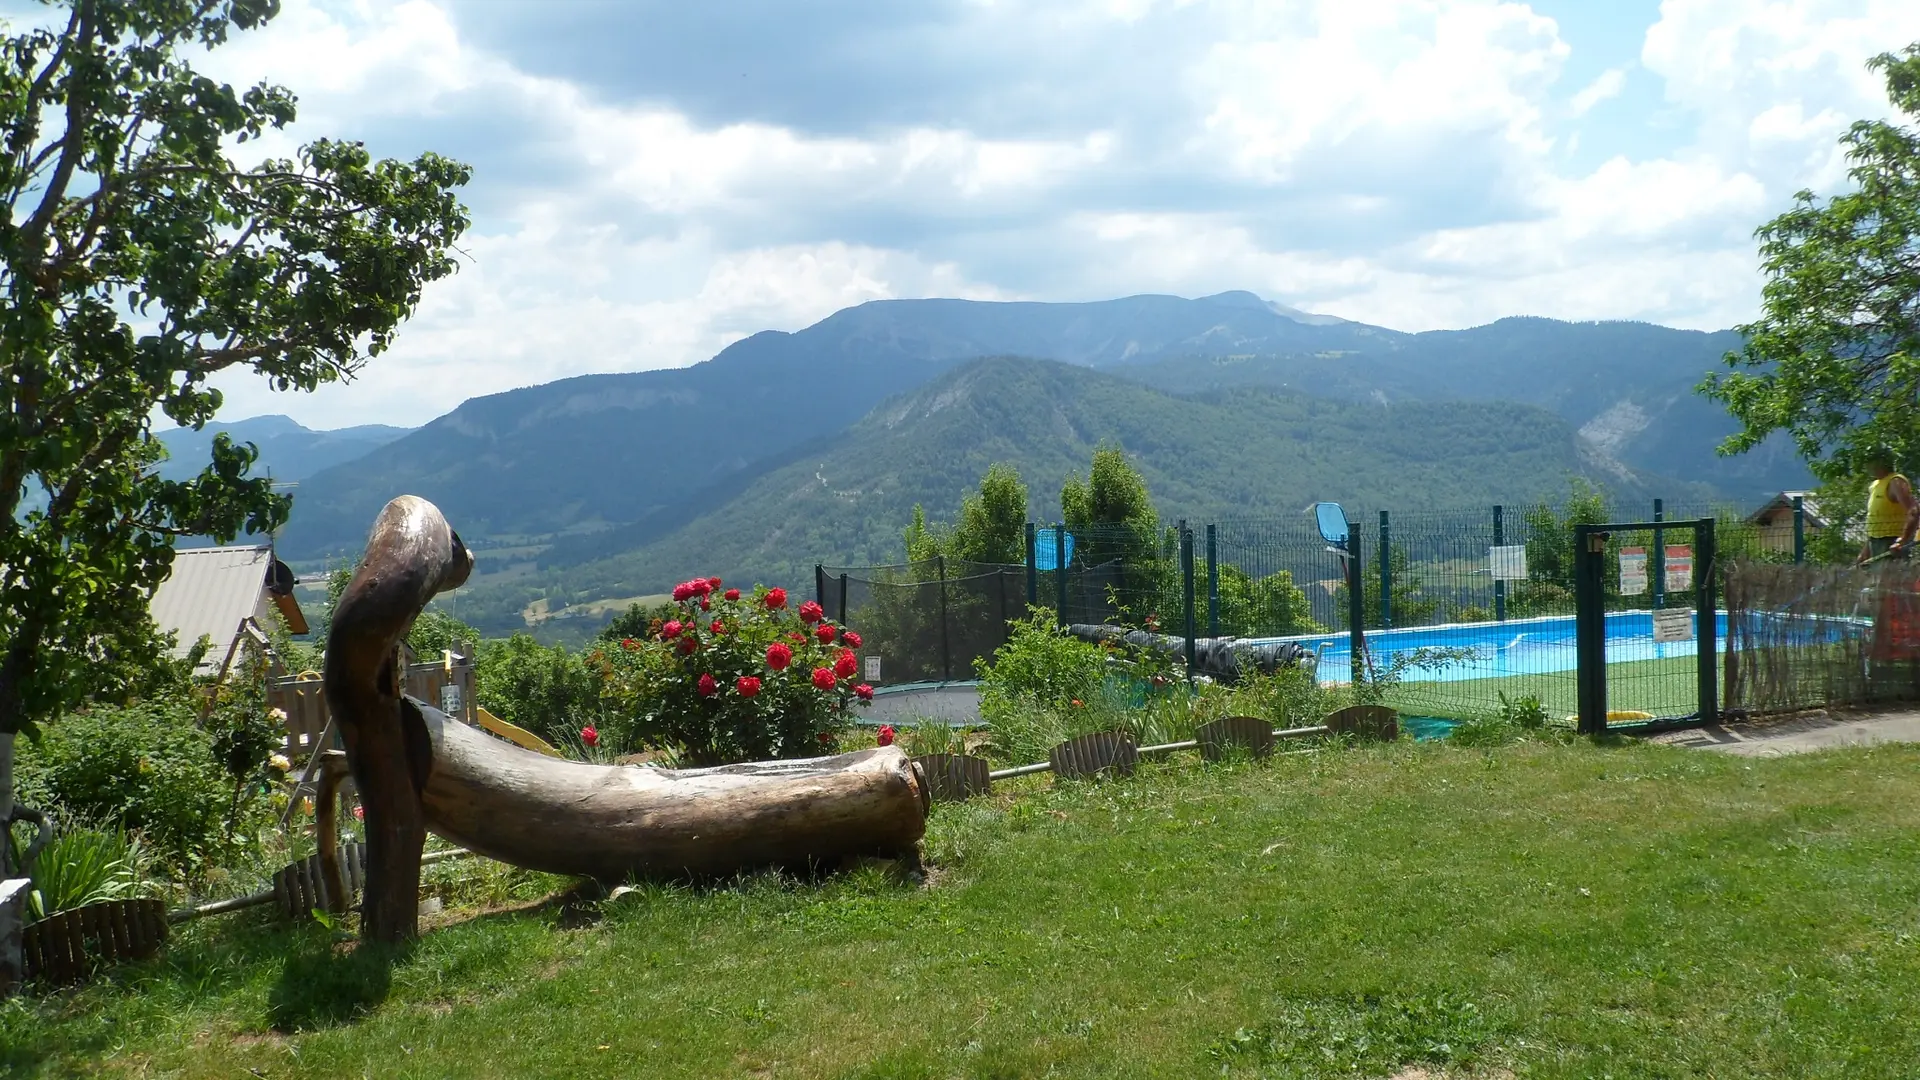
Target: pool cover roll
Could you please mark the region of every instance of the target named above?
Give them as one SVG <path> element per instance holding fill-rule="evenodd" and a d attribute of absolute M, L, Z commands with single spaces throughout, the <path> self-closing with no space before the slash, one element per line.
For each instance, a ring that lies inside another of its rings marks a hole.
<path fill-rule="evenodd" d="M 1293 642 L 1265 643 L 1244 642 L 1232 637 L 1194 639 L 1194 671 L 1231 685 L 1248 673 L 1272 674 L 1280 670 L 1297 666 L 1312 652 Z M 1074 637 L 1093 642 L 1111 642 L 1139 649 L 1185 656 L 1187 638 L 1106 624 L 1072 624 L 1067 629 Z"/>

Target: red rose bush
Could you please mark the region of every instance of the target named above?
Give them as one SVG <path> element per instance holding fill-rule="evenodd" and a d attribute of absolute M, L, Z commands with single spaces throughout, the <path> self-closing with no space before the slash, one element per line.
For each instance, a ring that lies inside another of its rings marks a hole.
<path fill-rule="evenodd" d="M 792 608 L 783 589 L 724 590 L 719 578 L 697 578 L 677 585 L 671 593 L 678 611 L 644 638 L 622 640 L 619 648 L 597 650 L 587 660 L 604 683 L 605 696 L 621 717 L 623 744 L 672 748 L 690 765 L 817 755 L 838 745 L 852 709 L 870 702 L 872 689 L 856 682 L 858 636 L 826 620 L 820 606 L 811 600 Z"/>

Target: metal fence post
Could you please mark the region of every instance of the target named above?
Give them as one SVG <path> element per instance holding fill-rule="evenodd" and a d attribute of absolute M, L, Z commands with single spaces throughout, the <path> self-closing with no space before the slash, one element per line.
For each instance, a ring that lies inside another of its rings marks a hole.
<path fill-rule="evenodd" d="M 1053 541 L 1055 548 L 1055 573 L 1056 609 L 1058 624 L 1064 627 L 1068 625 L 1067 612 L 1068 595 L 1067 578 L 1068 569 L 1065 549 L 1066 537 L 1064 522 L 1054 525 Z"/>
<path fill-rule="evenodd" d="M 1715 582 L 1717 546 L 1714 519 L 1703 518 L 1695 529 L 1695 572 L 1697 633 L 1696 637 L 1699 713 L 1702 723 L 1718 723 L 1718 685 L 1717 680 L 1718 650 L 1718 624 Z"/>
<path fill-rule="evenodd" d="M 1037 594 L 1038 576 L 1036 555 L 1037 549 L 1037 532 L 1035 524 L 1029 520 L 1025 526 L 1026 578 L 1026 602 L 1029 607 L 1037 605 Z"/>
<path fill-rule="evenodd" d="M 1366 663 L 1363 625 L 1365 605 L 1362 584 L 1364 580 L 1362 545 L 1357 532 L 1349 521 L 1347 540 L 1347 571 L 1349 635 L 1352 685 L 1357 688 L 1365 681 Z"/>
<path fill-rule="evenodd" d="M 1651 554 L 1651 579 L 1652 609 L 1657 610 L 1664 606 L 1665 596 L 1665 530 L 1655 529 L 1652 535 L 1653 550 Z M 1657 522 L 1665 520 L 1663 499 L 1655 498 L 1653 505 L 1653 520 Z"/>
<path fill-rule="evenodd" d="M 1379 513 L 1379 536 L 1380 621 L 1381 629 L 1392 629 L 1392 608 L 1391 597 L 1392 579 L 1389 512 L 1382 509 Z"/>
<path fill-rule="evenodd" d="M 1806 545 L 1804 496 L 1795 495 L 1792 501 L 1793 515 L 1793 560 L 1795 564 L 1805 563 Z"/>
<path fill-rule="evenodd" d="M 944 555 L 939 555 L 937 559 L 940 598 L 939 609 L 943 682 L 951 682 L 951 655 L 948 611 L 947 578 Z"/>
<path fill-rule="evenodd" d="M 1210 522 L 1206 528 L 1207 585 L 1208 589 L 1208 636 L 1217 638 L 1220 634 L 1219 623 L 1219 588 L 1216 534 L 1216 525 Z"/>
<path fill-rule="evenodd" d="M 1189 683 L 1193 680 L 1195 672 L 1195 644 L 1196 626 L 1193 533 L 1183 518 L 1178 524 L 1183 596 L 1186 670 Z"/>
<path fill-rule="evenodd" d="M 1576 608 L 1576 691 L 1578 707 L 1577 732 L 1584 735 L 1602 735 L 1606 729 L 1606 670 L 1604 593 L 1602 587 L 1604 561 L 1592 549 L 1598 544 L 1603 551 L 1606 534 L 1593 525 L 1577 524 L 1574 529 L 1573 565 Z"/>
<path fill-rule="evenodd" d="M 1495 614 L 1496 621 L 1506 621 L 1506 584 L 1504 580 L 1496 579 L 1493 583 Z M 1493 543 L 1494 547 L 1505 546 L 1504 520 L 1504 507 L 1496 504 L 1493 508 Z"/>
<path fill-rule="evenodd" d="M 838 609 L 835 617 L 844 625 L 847 619 L 848 574 L 844 573 L 839 576 L 838 585 Z"/>
<path fill-rule="evenodd" d="M 825 607 L 825 577 L 823 564 L 816 564 L 815 571 L 815 580 L 816 590 L 815 601 Z"/>

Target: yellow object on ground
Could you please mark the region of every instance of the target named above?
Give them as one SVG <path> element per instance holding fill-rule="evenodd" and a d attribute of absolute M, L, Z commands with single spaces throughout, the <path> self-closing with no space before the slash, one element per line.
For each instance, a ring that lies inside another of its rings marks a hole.
<path fill-rule="evenodd" d="M 477 717 L 481 728 L 523 747 L 557 757 L 563 756 L 558 750 L 536 735 L 509 722 L 499 719 L 484 708 L 476 708 Z"/>
<path fill-rule="evenodd" d="M 1641 721 L 1654 719 L 1653 714 L 1644 711 L 1624 710 L 1610 710 L 1606 717 L 1607 722 Z M 1578 723 L 1578 715 L 1570 715 L 1565 718 L 1568 723 Z"/>

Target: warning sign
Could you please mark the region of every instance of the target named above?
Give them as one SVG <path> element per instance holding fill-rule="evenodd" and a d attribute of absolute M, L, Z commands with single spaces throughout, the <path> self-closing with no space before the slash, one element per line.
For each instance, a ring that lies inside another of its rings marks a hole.
<path fill-rule="evenodd" d="M 1526 580 L 1528 576 L 1525 544 L 1489 547 L 1489 562 L 1492 578 L 1497 581 L 1516 580 Z"/>
<path fill-rule="evenodd" d="M 1648 592 L 1647 550 L 1643 547 L 1622 547 L 1619 556 L 1619 586 L 1621 595 L 1639 595 Z"/>
<path fill-rule="evenodd" d="M 863 663 L 865 680 L 869 683 L 881 683 L 881 657 L 877 655 L 870 655 L 865 657 Z"/>
<path fill-rule="evenodd" d="M 1655 643 L 1663 643 L 1688 641 L 1693 639 L 1693 612 L 1687 609 L 1670 609 L 1653 612 L 1653 639 Z"/>
<path fill-rule="evenodd" d="M 1665 588 L 1671 592 L 1684 591 L 1693 587 L 1693 555 L 1690 545 L 1667 545 L 1665 549 Z"/>

